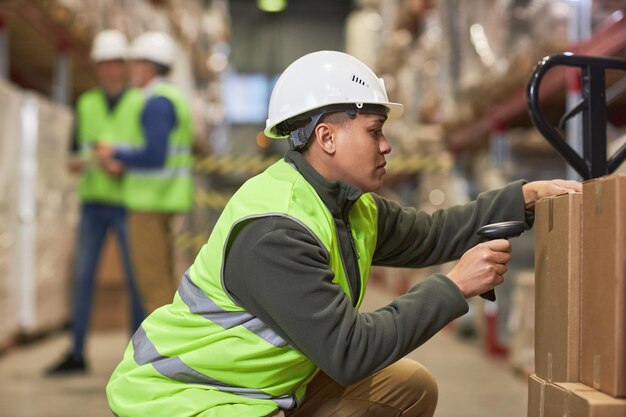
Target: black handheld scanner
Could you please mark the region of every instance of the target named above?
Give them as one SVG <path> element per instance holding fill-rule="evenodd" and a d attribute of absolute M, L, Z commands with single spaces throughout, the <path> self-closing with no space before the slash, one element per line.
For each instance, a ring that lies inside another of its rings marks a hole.
<path fill-rule="evenodd" d="M 521 221 L 508 221 L 506 222 L 502 222 L 485 225 L 478 230 L 477 234 L 485 238 L 486 241 L 497 239 L 507 239 L 519 236 L 524 230 L 524 223 Z M 496 297 L 494 289 L 488 291 L 479 295 L 484 299 L 491 301 L 495 301 Z"/>

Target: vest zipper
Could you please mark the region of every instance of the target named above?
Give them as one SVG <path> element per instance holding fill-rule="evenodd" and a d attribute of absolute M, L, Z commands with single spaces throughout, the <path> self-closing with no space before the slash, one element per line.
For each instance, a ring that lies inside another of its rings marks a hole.
<path fill-rule="evenodd" d="M 358 305 L 359 300 L 361 293 L 361 280 L 359 264 L 358 263 L 359 255 L 357 251 L 355 240 L 352 231 L 350 220 L 350 212 L 356 203 L 356 200 L 352 200 L 348 199 L 346 194 L 346 198 L 342 205 L 341 215 L 349 241 L 349 247 L 348 251 L 352 253 L 342 254 L 345 272 L 349 287 L 352 294 L 352 302 L 354 306 Z M 354 276 L 352 281 L 349 272 L 347 263 L 349 256 L 351 259 Z M 352 284 L 354 281 L 354 289 Z"/>
<path fill-rule="evenodd" d="M 345 221 L 346 229 L 349 238 L 352 254 L 352 258 L 355 276 L 356 287 L 353 294 L 353 305 L 357 305 L 360 297 L 361 287 L 361 282 L 360 271 L 358 263 L 358 259 L 361 259 L 356 248 L 356 244 L 352 232 L 351 225 L 347 216 Z M 348 283 L 350 283 L 350 279 L 348 276 Z M 345 272 L 348 273 L 348 271 Z"/>
<path fill-rule="evenodd" d="M 347 230 L 351 244 L 352 249 L 357 260 L 361 258 L 360 257 L 357 250 L 356 249 L 356 245 L 352 232 L 351 228 L 351 224 L 347 221 L 346 226 Z M 357 272 L 358 270 L 358 262 L 356 262 L 355 265 L 357 268 Z"/>

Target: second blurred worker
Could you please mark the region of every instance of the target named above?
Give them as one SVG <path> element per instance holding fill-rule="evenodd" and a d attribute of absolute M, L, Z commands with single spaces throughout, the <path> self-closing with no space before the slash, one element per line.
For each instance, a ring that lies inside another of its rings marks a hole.
<path fill-rule="evenodd" d="M 77 101 L 75 128 L 72 151 L 78 154 L 73 157 L 69 169 L 80 174 L 79 194 L 81 202 L 81 212 L 75 262 L 72 314 L 72 326 L 73 346 L 67 357 L 46 372 L 51 375 L 86 371 L 86 365 L 84 357 L 85 343 L 92 305 L 94 284 L 98 262 L 107 233 L 113 229 L 117 236 L 131 301 L 131 333 L 137 329 L 144 317 L 129 258 L 127 222 L 120 165 L 111 160 L 102 168 L 93 162 L 92 153 L 95 143 L 106 143 L 110 146 L 130 147 L 139 145 L 143 141 L 139 118 L 143 105 L 141 91 L 127 88 L 125 56 L 128 48 L 126 39 L 122 33 L 116 30 L 105 30 L 96 35 L 91 52 L 91 58 L 95 65 L 99 85 L 81 95 Z"/>
<path fill-rule="evenodd" d="M 130 247 L 135 271 L 144 307 L 148 313 L 162 305 L 170 303 L 179 283 L 174 270 L 172 222 L 174 214 L 190 210 L 192 203 L 192 131 L 189 104 L 178 88 L 165 80 L 175 61 L 176 49 L 174 41 L 164 32 L 146 32 L 135 39 L 130 48 L 130 75 L 133 86 L 141 88 L 145 98 L 145 105 L 141 117 L 145 143 L 141 147 L 131 148 L 113 147 L 106 145 L 98 146 L 96 153 L 105 166 L 112 161 L 121 163 L 125 171 L 125 201 L 129 210 Z"/>

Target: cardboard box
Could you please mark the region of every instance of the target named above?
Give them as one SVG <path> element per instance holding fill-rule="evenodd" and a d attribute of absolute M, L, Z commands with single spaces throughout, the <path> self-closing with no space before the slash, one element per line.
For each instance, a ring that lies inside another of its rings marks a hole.
<path fill-rule="evenodd" d="M 581 381 L 591 387 L 617 397 L 626 397 L 626 174 L 616 174 L 585 182 L 583 188 L 583 261 L 581 316 Z"/>
<path fill-rule="evenodd" d="M 538 202 L 535 211 L 535 272 L 536 278 L 535 289 L 535 373 L 545 380 L 555 382 L 579 382 L 580 314 L 581 239 L 582 225 L 581 227 L 582 193 L 576 193 L 547 198 Z"/>
<path fill-rule="evenodd" d="M 545 404 L 544 408 L 545 412 L 545 417 L 622 417 L 626 416 L 626 400 L 614 398 L 604 393 L 600 392 L 580 383 L 558 383 L 554 384 L 548 383 L 545 389 Z"/>
<path fill-rule="evenodd" d="M 528 381 L 528 410 L 527 417 L 544 417 L 544 412 L 543 410 L 546 381 L 539 377 L 535 374 L 530 374 Z"/>
<path fill-rule="evenodd" d="M 569 393 L 566 389 L 552 383 L 546 382 L 544 390 L 544 402 L 542 408 L 544 414 L 539 417 L 573 417 L 569 413 L 570 409 L 569 398 Z"/>
<path fill-rule="evenodd" d="M 534 374 L 529 377 L 528 417 L 626 417 L 626 399 L 615 398 L 580 383 L 550 383 Z"/>

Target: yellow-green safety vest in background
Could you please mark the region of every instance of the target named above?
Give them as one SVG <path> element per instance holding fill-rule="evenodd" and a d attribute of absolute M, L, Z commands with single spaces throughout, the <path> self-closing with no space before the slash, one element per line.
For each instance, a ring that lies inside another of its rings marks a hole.
<path fill-rule="evenodd" d="M 123 359 L 114 372 L 107 387 L 109 405 L 117 416 L 157 416 L 192 415 L 234 417 L 260 417 L 269 415 L 278 408 L 293 408 L 303 399 L 307 384 L 318 370 L 314 363 L 260 320 L 231 299 L 223 285 L 224 254 L 232 231 L 240 223 L 254 218 L 278 216 L 292 219 L 310 231 L 328 253 L 335 283 L 350 297 L 348 280 L 342 263 L 337 234 L 332 216 L 314 189 L 295 168 L 281 160 L 244 184 L 230 200 L 192 266 L 184 275 L 173 302 L 156 310 L 143 323 L 131 340 Z M 355 304 L 357 309 L 363 299 L 376 242 L 377 208 L 371 194 L 363 194 L 349 213 L 357 253 L 360 273 L 360 292 Z"/>
<path fill-rule="evenodd" d="M 137 89 L 130 89 L 125 92 L 110 113 L 105 93 L 101 88 L 94 88 L 81 95 L 77 103 L 76 111 L 77 123 L 77 138 L 80 149 L 81 155 L 85 160 L 90 161 L 80 177 L 79 196 L 83 202 L 100 202 L 109 204 L 122 205 L 124 201 L 123 183 L 124 177 L 116 178 L 107 175 L 92 159 L 92 145 L 98 141 L 124 147 L 137 147 L 143 143 L 143 134 L 140 121 L 140 116 L 144 105 L 144 101 L 141 91 Z"/>
<path fill-rule="evenodd" d="M 129 209 L 139 211 L 176 212 L 182 212 L 190 209 L 193 201 L 192 182 L 192 145 L 193 139 L 191 117 L 188 103 L 178 88 L 168 83 L 160 83 L 154 87 L 149 98 L 161 96 L 167 98 L 173 105 L 176 117 L 176 125 L 169 136 L 166 158 L 163 167 L 153 168 L 128 168 L 126 172 L 125 187 L 125 203 Z"/>

